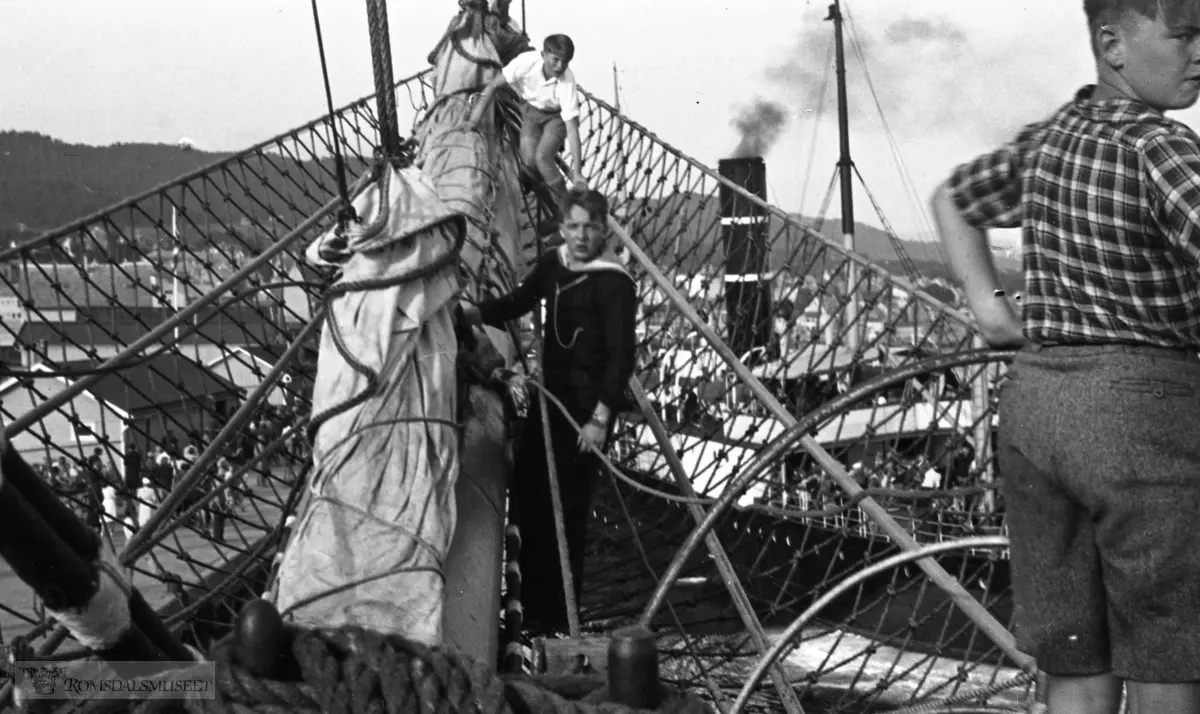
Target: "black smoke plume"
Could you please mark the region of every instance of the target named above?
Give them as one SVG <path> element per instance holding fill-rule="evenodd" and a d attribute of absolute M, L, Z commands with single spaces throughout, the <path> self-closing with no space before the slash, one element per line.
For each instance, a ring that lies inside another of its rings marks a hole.
<path fill-rule="evenodd" d="M 1031 45 L 1014 54 L 1011 45 L 984 42 L 947 18 L 905 16 L 881 23 L 882 31 L 851 35 L 846 51 L 850 124 L 875 131 L 880 125 L 876 103 L 897 134 L 924 137 L 933 134 L 960 133 L 986 138 L 989 143 L 1009 138 L 1021 124 L 1042 117 L 1065 99 L 1055 77 L 1062 71 L 1045 69 L 1060 61 L 1051 46 Z M 836 86 L 829 63 L 832 32 L 828 25 L 817 23 L 800 33 L 792 50 L 781 64 L 767 71 L 767 77 L 786 94 L 788 103 L 803 112 L 822 111 L 827 118 L 836 111 Z M 870 83 L 861 71 L 864 63 L 869 71 Z"/>
<path fill-rule="evenodd" d="M 763 157 L 770 147 L 779 137 L 788 119 L 788 113 L 779 103 L 758 99 L 751 105 L 742 109 L 732 123 L 740 134 L 740 140 L 734 152 L 734 158 L 740 158 L 756 156 Z"/>

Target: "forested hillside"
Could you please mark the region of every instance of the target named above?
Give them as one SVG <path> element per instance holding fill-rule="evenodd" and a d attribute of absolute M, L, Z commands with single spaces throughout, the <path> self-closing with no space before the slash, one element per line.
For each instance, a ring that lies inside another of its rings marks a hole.
<path fill-rule="evenodd" d="M 28 238 L 87 215 L 229 156 L 175 145 L 130 143 L 99 147 L 68 143 L 33 132 L 0 131 L 0 246 Z M 254 234 L 254 224 L 269 225 L 272 211 L 281 215 L 317 208 L 312 196 L 327 196 L 333 162 L 304 162 L 280 158 L 273 162 L 255 161 L 252 175 L 225 177 L 225 181 L 242 182 L 225 186 L 214 184 L 206 195 L 207 210 L 221 217 L 226 226 L 206 226 L 201 232 L 184 225 L 184 239 L 201 240 L 229 230 L 230 225 L 250 223 L 249 234 Z M 720 266 L 724 255 L 716 225 L 717 202 L 683 192 L 634 206 L 643 212 L 641 235 L 675 242 L 690 257 L 685 266 L 693 270 L 704 264 Z M 859 223 L 856 228 L 856 250 L 898 275 L 907 273 L 890 238 L 880 229 Z M 929 242 L 899 241 L 924 278 L 947 278 L 947 271 L 935 246 Z M 145 226 L 168 220 L 169 205 L 146 205 L 126 219 Z M 772 268 L 794 262 L 796 247 L 777 240 L 770 251 Z M 1021 290 L 1018 262 L 999 259 L 998 264 L 1008 290 Z M 833 219 L 820 226 L 821 233 L 840 244 L 841 224 Z M 228 201 L 222 193 L 242 194 L 248 186 L 254 200 Z M 351 174 L 361 170 L 362 163 L 350 162 Z M 771 235 L 778 235 L 778 222 L 772 225 Z M 318 182 L 326 188 L 313 191 Z M 238 236 L 244 245 L 248 236 Z"/>

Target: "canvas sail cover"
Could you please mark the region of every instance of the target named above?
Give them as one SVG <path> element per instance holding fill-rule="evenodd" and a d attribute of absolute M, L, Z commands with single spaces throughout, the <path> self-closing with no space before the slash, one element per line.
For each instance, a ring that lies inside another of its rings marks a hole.
<path fill-rule="evenodd" d="M 458 468 L 455 377 L 456 339 L 449 306 L 458 288 L 454 264 L 431 276 L 381 287 L 350 290 L 331 301 L 322 335 L 313 400 L 313 417 L 330 414 L 317 431 L 313 445 L 314 466 L 309 497 L 281 561 L 276 602 L 280 609 L 304 626 L 358 625 L 429 642 L 440 642 L 441 565 L 455 527 L 454 486 Z M 369 281 L 380 285 L 434 263 L 450 252 L 456 240 L 451 211 L 417 169 L 390 172 L 386 194 L 376 184 L 354 202 L 359 215 L 368 224 L 386 210 L 385 229 L 368 245 L 350 245 L 352 256 L 344 265 L 340 285 Z M 363 394 L 361 403 L 344 409 Z"/>
<path fill-rule="evenodd" d="M 434 83 L 436 99 L 418 129 L 419 151 L 416 166 L 401 170 L 384 167 L 385 176 L 353 200 L 363 226 L 385 220 L 377 235 L 348 234 L 350 254 L 337 285 L 347 290 L 331 300 L 322 335 L 313 402 L 313 417 L 323 418 L 313 443 L 314 468 L 308 497 L 283 555 L 273 595 L 280 612 L 305 628 L 356 625 L 432 644 L 441 644 L 447 579 L 461 599 L 473 589 L 458 572 L 445 573 L 457 522 L 455 489 L 464 445 L 468 474 L 488 497 L 471 502 L 488 513 L 468 513 L 474 533 L 459 534 L 456 559 L 489 565 L 495 573 L 475 572 L 478 585 L 486 590 L 499 582 L 504 466 L 494 458 L 473 458 L 471 451 L 493 454 L 507 439 L 501 401 L 477 388 L 460 396 L 456 377 L 457 343 L 452 316 L 460 291 L 476 295 L 481 285 L 511 287 L 522 268 L 516 248 L 518 187 L 515 160 L 493 129 L 467 133 L 458 128 L 470 111 L 470 89 L 490 79 L 499 66 L 494 43 L 495 19 L 469 9 L 460 14 L 435 52 Z M 419 269 L 427 270 L 458 246 L 462 249 L 448 265 L 418 279 L 380 286 Z M 506 364 L 515 352 L 502 333 L 491 333 L 490 353 Z M 308 260 L 321 263 L 319 250 L 329 233 L 308 249 Z M 476 614 L 494 630 L 494 613 Z M 494 543 L 496 558 L 485 557 Z"/>

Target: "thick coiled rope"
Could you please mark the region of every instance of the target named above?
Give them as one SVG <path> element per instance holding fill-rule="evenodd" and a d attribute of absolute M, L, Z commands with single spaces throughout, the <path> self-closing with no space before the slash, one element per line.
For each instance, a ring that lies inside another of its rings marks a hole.
<path fill-rule="evenodd" d="M 211 655 L 216 667 L 216 698 L 204 699 L 132 701 L 126 700 L 98 700 L 83 703 L 73 711 L 83 714 L 146 714 L 181 710 L 197 714 L 314 714 L 318 712 L 370 713 L 381 712 L 432 712 L 486 714 L 634 714 L 651 711 L 667 714 L 708 714 L 712 708 L 696 697 L 664 689 L 662 703 L 656 710 L 643 710 L 605 701 L 605 689 L 597 680 L 577 677 L 546 679 L 495 676 L 487 665 L 442 649 L 431 648 L 393 635 L 385 635 L 356 628 L 344 628 L 332 631 L 297 631 L 291 644 L 293 676 L 284 681 L 258 677 L 238 664 L 232 637 L 217 643 Z M 173 674 L 177 678 L 188 677 L 185 670 Z"/>

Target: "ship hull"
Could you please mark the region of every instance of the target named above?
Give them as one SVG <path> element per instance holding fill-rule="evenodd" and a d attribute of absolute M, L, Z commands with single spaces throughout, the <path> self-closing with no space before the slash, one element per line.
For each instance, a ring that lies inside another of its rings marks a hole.
<path fill-rule="evenodd" d="M 720 521 L 715 529 L 761 622 L 767 630 L 782 629 L 840 581 L 899 550 L 885 535 L 845 518 L 784 519 L 739 508 Z M 686 507 L 622 483 L 597 495 L 585 588 L 584 618 L 598 625 L 635 616 L 695 524 Z M 963 613 L 914 564 L 870 578 L 833 601 L 819 615 L 817 625 L 856 633 L 883 642 L 903 640 L 906 649 L 970 660 L 994 649 Z M 688 563 L 654 624 L 666 628 L 682 624 L 690 636 L 737 633 L 745 628 L 706 548 L 701 547 Z M 970 552 L 938 557 L 938 561 L 1002 622 L 1008 624 L 1012 613 L 1009 561 L 993 552 Z M 678 490 L 648 475 L 627 472 L 632 481 L 675 494 Z"/>

